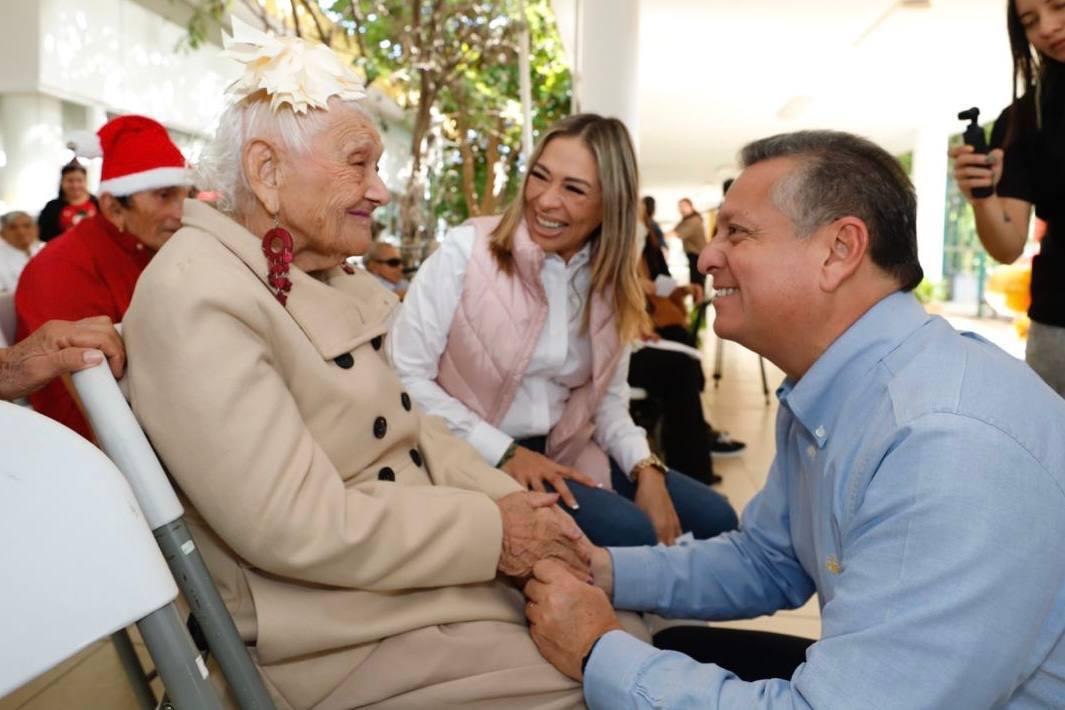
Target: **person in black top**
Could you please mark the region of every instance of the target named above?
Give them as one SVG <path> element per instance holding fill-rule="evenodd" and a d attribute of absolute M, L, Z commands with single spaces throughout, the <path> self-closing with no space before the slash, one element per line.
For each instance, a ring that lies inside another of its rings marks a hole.
<path fill-rule="evenodd" d="M 95 215 L 99 209 L 98 199 L 88 191 L 86 168 L 75 158 L 62 167 L 60 184 L 57 197 L 46 204 L 38 218 L 39 234 L 41 241 L 47 241 L 64 233 L 83 219 Z"/>
<path fill-rule="evenodd" d="M 1032 211 L 1048 225 L 1039 253 L 1032 262 L 1030 322 L 1026 361 L 1050 385 L 1065 397 L 1065 204 L 1065 3 L 1060 0 L 1009 0 L 1007 23 L 1015 71 L 1013 103 L 1001 113 L 992 131 L 991 150 L 986 156 L 974 154 L 968 145 L 951 149 L 956 181 L 973 208 L 978 234 L 989 254 L 1000 262 L 1010 263 L 1022 256 Z M 992 185 L 996 192 L 988 198 L 973 198 L 972 188 Z"/>

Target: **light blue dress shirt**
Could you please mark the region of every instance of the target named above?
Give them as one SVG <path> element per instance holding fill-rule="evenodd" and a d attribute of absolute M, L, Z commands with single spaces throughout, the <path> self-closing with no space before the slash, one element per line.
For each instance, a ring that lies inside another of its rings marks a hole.
<path fill-rule="evenodd" d="M 975 335 L 956 333 L 945 320 L 927 315 L 911 294 L 898 292 L 882 300 L 838 338 L 799 381 L 780 386 L 775 458 L 764 489 L 747 505 L 739 531 L 684 547 L 612 549 L 616 606 L 674 617 L 719 620 L 753 617 L 800 606 L 816 591 L 821 609 L 822 635 L 790 680 L 744 682 L 724 668 L 651 647 L 617 630 L 598 642 L 585 671 L 585 697 L 592 710 L 631 708 L 838 708 L 963 709 L 1065 708 L 1065 403 L 1021 362 Z"/>

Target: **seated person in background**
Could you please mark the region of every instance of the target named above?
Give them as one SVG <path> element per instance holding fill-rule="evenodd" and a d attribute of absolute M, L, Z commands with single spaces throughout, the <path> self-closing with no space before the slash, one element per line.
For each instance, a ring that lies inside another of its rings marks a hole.
<path fill-rule="evenodd" d="M 20 211 L 12 211 L 0 217 L 0 292 L 15 292 L 19 277 L 28 262 L 44 245 L 38 238 L 37 226 L 28 213 Z"/>
<path fill-rule="evenodd" d="M 704 485 L 668 469 L 651 454 L 645 432 L 630 419 L 627 378 L 630 344 L 647 320 L 635 270 L 637 178 L 635 160 L 627 130 L 619 120 L 584 113 L 558 122 L 544 134 L 529 164 L 522 191 L 501 216 L 477 218 L 449 232 L 441 247 L 423 264 L 392 327 L 390 351 L 395 368 L 416 401 L 430 413 L 446 419 L 452 431 L 469 441 L 489 464 L 500 466 L 527 489 L 559 491 L 568 511 L 596 544 L 637 545 L 672 542 L 684 530 L 704 539 L 735 527 L 737 517 L 727 501 Z"/>
<path fill-rule="evenodd" d="M 122 321 L 140 274 L 169 237 L 180 227 L 183 203 L 188 182 L 184 157 L 169 138 L 165 128 L 152 119 L 133 115 L 114 118 L 97 132 L 103 156 L 100 211 L 53 241 L 23 271 L 16 294 L 18 339 L 25 338 L 51 319 L 73 320 L 102 315 L 117 323 Z M 34 408 L 92 440 L 91 430 L 64 378 L 54 381 L 30 397 Z M 93 152 L 84 146 L 82 152 Z"/>
<path fill-rule="evenodd" d="M 38 219 L 41 241 L 46 242 L 67 232 L 84 219 L 94 216 L 99 210 L 99 200 L 88 191 L 86 168 L 75 158 L 61 168 L 61 178 L 57 197 L 48 202 L 41 211 Z"/>
<path fill-rule="evenodd" d="M 402 259 L 397 248 L 386 242 L 374 241 L 363 258 L 366 270 L 373 274 L 384 287 L 396 294 L 399 299 L 403 299 L 409 287 L 409 282 L 404 276 Z"/>
<path fill-rule="evenodd" d="M 546 561 L 526 588 L 531 632 L 546 657 L 573 678 L 582 678 L 589 708 L 967 708 L 1061 708 L 1065 683 L 1065 403 L 1025 365 L 973 334 L 958 334 L 945 320 L 928 315 L 910 292 L 923 278 L 917 255 L 915 193 L 895 158 L 862 138 L 821 130 L 782 135 L 751 143 L 741 152 L 744 169 L 725 199 L 716 233 L 699 262 L 718 287 L 714 331 L 763 355 L 785 371 L 776 431 L 777 452 L 764 489 L 746 506 L 740 531 L 680 548 L 594 550 L 595 589 Z M 799 606 L 817 592 L 823 636 L 807 648 L 806 640 L 702 627 L 677 627 L 658 634 L 655 649 L 617 630 L 611 606 L 705 620 L 748 618 Z"/>
<path fill-rule="evenodd" d="M 132 407 L 185 500 L 189 525 L 223 597 L 279 704 L 285 708 L 426 707 L 579 707 L 580 687 L 543 661 L 527 634 L 521 596 L 510 580 L 526 578 L 534 562 L 549 555 L 562 559 L 585 580 L 588 560 L 577 548 L 586 543 L 573 521 L 555 507 L 556 495 L 528 493 L 416 407 L 388 364 L 381 346 L 397 299 L 361 269 L 344 268 L 346 259 L 369 248 L 371 214 L 390 197 L 375 168 L 383 150 L 374 121 L 362 106 L 365 93 L 349 65 L 323 45 L 287 38 L 284 44 L 234 21 L 235 38 L 225 38 L 230 54 L 249 61 L 202 161 L 202 187 L 218 193 L 218 209 L 190 200 L 185 205 L 185 225 L 143 273 L 123 328 L 132 364 L 128 375 Z"/>
<path fill-rule="evenodd" d="M 641 230 L 646 236 L 639 263 L 639 278 L 654 327 L 632 351 L 628 383 L 647 392 L 650 410 L 655 417 L 661 416 L 659 444 L 666 463 L 672 468 L 707 484 L 719 483 L 722 478 L 713 471 L 712 455 L 717 437 L 705 417 L 701 397 L 705 383 L 701 359 L 693 348 L 694 338 L 686 328 L 688 320 L 684 298 L 694 288 L 689 286 L 673 288 L 667 265 L 647 214 L 645 201 L 640 205 Z M 736 454 L 746 446 L 723 435 L 720 439 L 722 447 L 732 447 Z M 683 352 L 662 342 L 662 338 L 687 346 Z M 668 296 L 656 296 L 660 284 L 672 290 Z"/>
<path fill-rule="evenodd" d="M 24 397 L 57 377 L 94 366 L 107 359 L 116 379 L 123 375 L 125 354 L 122 341 L 110 320 L 105 315 L 75 322 L 51 321 L 14 346 L 0 349 L 0 400 L 10 401 Z"/>

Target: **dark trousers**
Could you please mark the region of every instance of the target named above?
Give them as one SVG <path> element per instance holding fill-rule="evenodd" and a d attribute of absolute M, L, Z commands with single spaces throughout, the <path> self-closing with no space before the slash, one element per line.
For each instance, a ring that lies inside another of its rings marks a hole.
<path fill-rule="evenodd" d="M 700 626 L 678 626 L 665 629 L 654 636 L 653 642 L 656 648 L 681 652 L 701 663 L 712 663 L 734 673 L 743 680 L 748 682 L 773 678 L 790 679 L 799 665 L 805 661 L 806 649 L 815 642 L 808 639 L 767 632 L 742 630 Z"/>
<path fill-rule="evenodd" d="M 704 483 L 711 482 L 713 474 L 711 453 L 711 431 L 704 417 L 700 394 L 705 383 L 701 363 L 682 353 L 649 347 L 633 352 L 630 361 L 629 384 L 647 390 L 649 398 L 660 406 L 661 434 L 659 438 L 663 456 L 669 467 Z"/>
<path fill-rule="evenodd" d="M 565 481 L 579 504 L 579 509 L 573 510 L 560 502 L 560 507 L 572 516 L 592 543 L 606 547 L 656 545 L 657 539 L 652 523 L 645 513 L 633 503 L 637 487 L 611 458 L 611 480 L 614 491 L 591 487 L 569 480 Z M 707 486 L 674 471 L 667 471 L 666 485 L 684 532 L 691 532 L 696 539 L 706 539 L 736 528 L 738 524 L 737 514 L 727 499 Z M 543 454 L 544 436 L 518 441 L 519 444 Z M 549 484 L 544 487 L 550 491 L 554 490 Z"/>
<path fill-rule="evenodd" d="M 691 284 L 705 287 L 706 276 L 698 270 L 698 265 L 699 253 L 686 253 L 689 265 L 689 275 Z"/>

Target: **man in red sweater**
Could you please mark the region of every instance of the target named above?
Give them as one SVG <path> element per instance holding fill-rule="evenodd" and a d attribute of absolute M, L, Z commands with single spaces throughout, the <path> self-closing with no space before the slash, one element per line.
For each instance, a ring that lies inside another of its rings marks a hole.
<path fill-rule="evenodd" d="M 71 321 L 102 315 L 120 323 L 130 303 L 138 277 L 159 248 L 181 225 L 182 208 L 189 182 L 184 158 L 162 125 L 149 118 L 131 115 L 114 118 L 97 132 L 103 164 L 99 193 L 100 211 L 50 243 L 23 271 L 16 292 L 17 336 L 20 341 L 54 318 Z M 72 393 L 69 377 L 63 376 L 29 397 L 35 409 L 93 440 L 92 431 Z"/>

